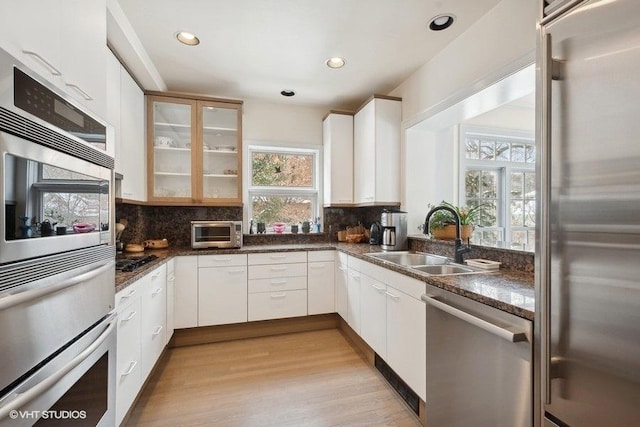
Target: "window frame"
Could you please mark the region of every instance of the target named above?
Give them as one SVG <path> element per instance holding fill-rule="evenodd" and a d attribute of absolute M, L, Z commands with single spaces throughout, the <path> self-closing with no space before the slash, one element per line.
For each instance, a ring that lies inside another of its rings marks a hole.
<path fill-rule="evenodd" d="M 535 151 L 535 132 L 510 129 L 493 128 L 469 125 L 460 126 L 458 147 L 459 173 L 459 205 L 463 206 L 467 205 L 466 194 L 466 182 L 465 177 L 467 170 L 498 171 L 498 190 L 497 225 L 493 227 L 483 227 L 475 232 L 498 230 L 502 232 L 502 240 L 508 242 L 512 242 L 512 232 L 527 230 L 532 227 L 515 227 L 511 225 L 511 211 L 510 207 L 511 197 L 511 182 L 510 178 L 512 172 L 520 172 L 535 173 L 535 158 L 533 163 L 486 159 L 466 159 L 466 140 L 470 137 L 476 137 L 480 139 L 493 139 L 511 143 L 520 143 L 533 146 Z M 532 244 L 527 237 L 527 244 Z"/>
<path fill-rule="evenodd" d="M 258 196 L 301 197 L 307 197 L 311 199 L 311 219 L 322 217 L 320 210 L 322 204 L 320 187 L 321 179 L 320 173 L 321 151 L 319 148 L 309 147 L 296 147 L 273 145 L 264 145 L 252 144 L 247 146 L 247 199 L 246 203 L 247 209 L 247 231 L 249 222 L 254 217 L 253 210 L 253 197 Z M 313 159 L 312 178 L 312 186 L 308 187 L 262 186 L 253 186 L 253 153 L 267 153 L 291 155 L 311 155 Z M 267 226 L 267 232 L 273 232 L 273 227 Z"/>

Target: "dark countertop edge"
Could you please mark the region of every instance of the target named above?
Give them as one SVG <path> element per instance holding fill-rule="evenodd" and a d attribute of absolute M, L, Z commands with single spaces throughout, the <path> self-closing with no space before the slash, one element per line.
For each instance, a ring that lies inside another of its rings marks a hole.
<path fill-rule="evenodd" d="M 516 272 L 509 270 L 501 270 L 497 272 L 489 272 L 471 275 L 443 276 L 431 276 L 421 272 L 389 262 L 366 256 L 367 253 L 381 252 L 380 247 L 362 244 L 334 243 L 251 245 L 236 249 L 207 249 L 173 248 L 148 252 L 156 255 L 160 258 L 133 272 L 126 273 L 116 272 L 116 292 L 121 291 L 153 270 L 177 256 L 209 255 L 222 254 L 236 254 L 307 251 L 336 250 L 374 264 L 422 281 L 428 284 L 484 304 L 528 320 L 533 321 L 535 316 L 534 311 L 480 294 L 464 288 L 465 281 L 475 280 L 483 277 L 495 282 L 500 281 L 504 283 L 513 284 L 517 288 L 530 288 L 533 292 L 534 284 L 534 273 Z"/>

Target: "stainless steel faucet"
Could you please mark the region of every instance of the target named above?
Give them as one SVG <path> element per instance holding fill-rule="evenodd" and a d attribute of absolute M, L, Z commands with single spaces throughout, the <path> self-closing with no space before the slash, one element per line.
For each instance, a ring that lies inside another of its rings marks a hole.
<path fill-rule="evenodd" d="M 441 210 L 445 210 L 453 214 L 456 224 L 455 254 L 454 257 L 456 263 L 462 264 L 464 260 L 462 255 L 471 251 L 471 248 L 468 244 L 467 247 L 462 247 L 460 218 L 457 212 L 453 209 L 447 206 L 436 206 L 429 211 L 426 217 L 423 232 L 425 234 L 429 234 L 429 224 L 431 216 L 437 211 Z"/>

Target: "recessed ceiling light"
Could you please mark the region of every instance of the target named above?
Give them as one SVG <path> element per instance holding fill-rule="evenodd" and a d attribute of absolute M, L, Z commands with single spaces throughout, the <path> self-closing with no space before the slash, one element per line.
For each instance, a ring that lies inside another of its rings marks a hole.
<path fill-rule="evenodd" d="M 291 97 L 295 95 L 295 92 L 292 90 L 283 90 L 279 93 L 283 96 L 287 97 Z"/>
<path fill-rule="evenodd" d="M 431 19 L 429 23 L 428 28 L 433 31 L 440 31 L 449 28 L 453 23 L 456 17 L 452 14 L 442 14 L 435 17 Z"/>
<path fill-rule="evenodd" d="M 179 31 L 176 36 L 178 40 L 182 43 L 186 45 L 193 46 L 200 44 L 200 40 L 192 33 L 184 31 Z"/>
<path fill-rule="evenodd" d="M 333 57 L 326 60 L 325 63 L 327 66 L 334 69 L 341 68 L 345 65 L 345 59 L 340 57 Z"/>

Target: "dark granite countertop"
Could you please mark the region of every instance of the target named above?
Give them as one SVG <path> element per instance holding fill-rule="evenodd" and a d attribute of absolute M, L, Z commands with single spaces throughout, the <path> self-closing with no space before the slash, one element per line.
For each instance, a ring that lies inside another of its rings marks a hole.
<path fill-rule="evenodd" d="M 467 275 L 431 276 L 422 272 L 368 256 L 367 254 L 382 251 L 379 247 L 366 244 L 353 244 L 333 242 L 327 243 L 293 244 L 279 245 L 251 245 L 238 249 L 210 249 L 172 248 L 160 250 L 147 251 L 144 253 L 158 255 L 159 259 L 145 265 L 133 272 L 116 272 L 116 292 L 123 289 L 163 263 L 176 256 L 219 254 L 232 254 L 297 251 L 330 250 L 338 250 L 376 265 L 382 266 L 422 281 L 426 283 L 529 320 L 534 320 L 534 273 L 503 269 L 497 271 Z M 138 256 L 141 254 L 131 254 L 126 256 Z"/>

